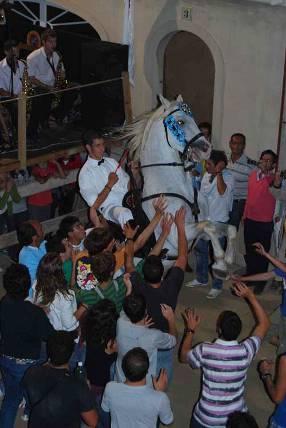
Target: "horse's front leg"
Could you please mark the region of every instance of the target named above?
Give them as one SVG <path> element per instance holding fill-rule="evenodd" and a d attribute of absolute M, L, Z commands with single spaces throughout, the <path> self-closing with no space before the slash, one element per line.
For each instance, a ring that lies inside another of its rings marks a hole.
<path fill-rule="evenodd" d="M 225 260 L 225 253 L 223 250 L 219 241 L 219 236 L 217 232 L 216 226 L 212 223 L 211 222 L 207 222 L 203 230 L 207 235 L 210 239 L 213 247 L 215 262 L 212 266 L 214 273 L 222 272 L 226 272 L 227 268 Z"/>
<path fill-rule="evenodd" d="M 236 228 L 234 226 L 230 225 L 228 225 L 227 228 L 227 246 L 224 259 L 226 263 L 230 265 L 233 264 L 235 256 L 235 242 L 237 234 Z"/>

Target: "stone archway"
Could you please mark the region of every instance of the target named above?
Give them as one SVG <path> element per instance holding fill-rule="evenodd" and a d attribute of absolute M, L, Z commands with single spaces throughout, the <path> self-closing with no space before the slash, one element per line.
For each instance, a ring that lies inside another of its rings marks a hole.
<path fill-rule="evenodd" d="M 217 147 L 221 146 L 222 123 L 224 108 L 224 96 L 225 74 L 224 63 L 222 53 L 220 48 L 213 37 L 202 27 L 196 24 L 189 24 L 182 20 L 178 21 L 168 21 L 161 25 L 156 25 L 147 40 L 145 46 L 145 52 L 144 63 L 145 75 L 152 91 L 152 104 L 156 105 L 156 97 L 158 93 L 163 93 L 164 71 L 164 57 L 167 45 L 175 34 L 179 31 L 184 31 L 189 32 L 197 36 L 206 44 L 210 51 L 214 61 L 215 71 L 212 120 L 213 130 L 213 139 L 214 143 Z"/>

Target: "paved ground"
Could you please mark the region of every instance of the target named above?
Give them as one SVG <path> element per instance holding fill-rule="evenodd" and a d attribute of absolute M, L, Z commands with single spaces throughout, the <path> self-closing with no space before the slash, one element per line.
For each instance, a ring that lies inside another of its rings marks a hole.
<path fill-rule="evenodd" d="M 177 317 L 180 334 L 183 330 L 183 323 L 180 314 L 184 307 L 189 306 L 196 308 L 202 316 L 201 324 L 195 336 L 195 342 L 211 339 L 215 337 L 215 325 L 216 319 L 220 311 L 227 309 L 235 310 L 240 316 L 243 321 L 243 331 L 241 338 L 246 337 L 249 333 L 254 324 L 253 318 L 246 303 L 230 293 L 228 283 L 226 283 L 225 288 L 221 296 L 215 300 L 210 301 L 206 299 L 207 289 L 190 289 L 184 286 L 180 295 L 177 311 Z M 175 416 L 175 421 L 172 427 L 177 428 L 188 428 L 191 411 L 198 397 L 200 385 L 200 372 L 191 370 L 188 366 L 182 365 L 178 363 L 176 357 L 174 380 L 169 390 L 169 394 L 172 403 Z M 266 428 L 268 419 L 273 410 L 273 406 L 264 391 L 263 387 L 256 370 L 257 362 L 264 357 L 275 359 L 275 349 L 267 343 L 264 343 L 257 357 L 251 366 L 248 376 L 248 380 L 246 390 L 246 397 L 250 412 L 255 416 L 260 428 Z M 269 314 L 277 307 L 281 298 L 277 291 L 267 290 L 260 299 Z M 21 421 L 19 416 L 15 428 L 24 428 L 28 425 Z M 188 281 L 192 276 L 187 275 Z"/>

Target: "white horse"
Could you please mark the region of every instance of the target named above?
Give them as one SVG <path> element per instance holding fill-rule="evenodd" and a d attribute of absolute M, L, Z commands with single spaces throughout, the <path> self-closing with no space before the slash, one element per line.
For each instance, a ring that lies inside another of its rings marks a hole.
<path fill-rule="evenodd" d="M 194 239 L 203 234 L 207 234 L 213 244 L 215 260 L 213 267 L 216 273 L 223 277 L 226 277 L 227 265 L 233 263 L 234 255 L 234 241 L 236 233 L 235 227 L 204 221 L 195 223 L 192 211 L 194 204 L 194 198 L 191 173 L 185 171 L 185 167 L 188 162 L 200 161 L 209 158 L 211 150 L 211 145 L 203 136 L 195 122 L 189 107 L 179 95 L 176 101 L 171 102 L 160 96 L 162 105 L 156 110 L 143 116 L 127 126 L 123 132 L 124 136 L 129 138 L 129 147 L 131 155 L 135 160 L 140 160 L 144 179 L 143 198 L 143 209 L 150 220 L 154 214 L 153 199 L 163 194 L 168 200 L 168 212 L 174 214 L 182 206 L 186 206 L 186 233 L 190 249 Z M 171 259 L 177 256 L 177 231 L 174 225 L 167 239 L 165 246 L 168 250 L 167 256 Z M 220 235 L 225 235 L 229 238 L 225 254 L 218 240 Z M 160 228 L 155 231 L 157 238 L 160 232 Z"/>

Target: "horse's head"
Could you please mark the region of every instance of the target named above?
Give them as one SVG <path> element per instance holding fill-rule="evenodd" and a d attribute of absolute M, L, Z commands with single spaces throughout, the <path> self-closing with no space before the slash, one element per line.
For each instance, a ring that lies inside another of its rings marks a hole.
<path fill-rule="evenodd" d="M 180 94 L 176 101 L 171 102 L 160 95 L 160 98 L 164 112 L 163 113 L 163 121 L 167 142 L 172 148 L 183 154 L 184 159 L 188 160 L 199 161 L 209 158 L 211 150 L 211 144 L 206 139 L 200 131 L 194 120 L 190 107 L 184 102 Z"/>

